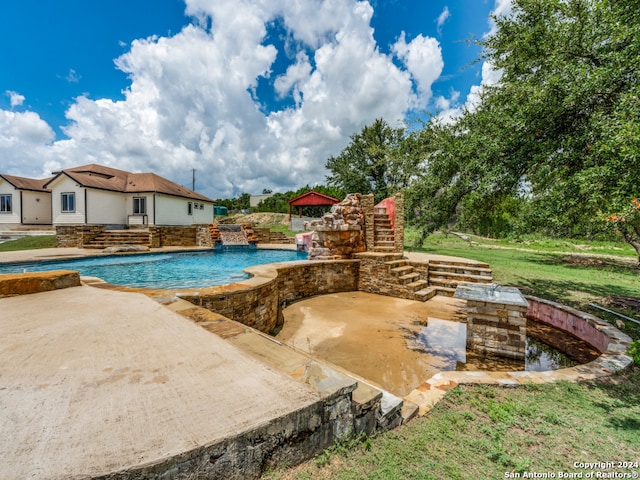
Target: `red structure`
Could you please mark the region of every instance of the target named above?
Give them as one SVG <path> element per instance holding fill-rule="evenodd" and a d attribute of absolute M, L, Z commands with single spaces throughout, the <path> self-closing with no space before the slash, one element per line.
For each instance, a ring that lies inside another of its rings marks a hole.
<path fill-rule="evenodd" d="M 340 200 L 330 196 L 311 190 L 288 201 L 289 205 L 289 218 L 291 221 L 293 207 L 299 207 L 299 216 L 302 217 L 302 208 L 309 206 L 331 206 L 340 202 Z"/>

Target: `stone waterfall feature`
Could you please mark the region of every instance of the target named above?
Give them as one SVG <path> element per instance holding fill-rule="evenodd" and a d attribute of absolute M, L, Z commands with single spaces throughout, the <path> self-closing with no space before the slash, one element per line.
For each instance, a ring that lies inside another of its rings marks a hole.
<path fill-rule="evenodd" d="M 241 225 L 226 225 L 222 224 L 217 226 L 220 234 L 220 241 L 223 246 L 231 246 L 229 245 L 238 246 L 249 246 L 247 235 Z"/>
<path fill-rule="evenodd" d="M 309 260 L 351 259 L 355 253 L 365 252 L 366 248 L 364 234 L 365 219 L 361 203 L 361 194 L 349 194 L 344 200 L 337 204 L 332 206 L 331 211 L 323 216 L 320 220 L 315 220 L 311 222 L 305 222 L 305 229 L 316 231 L 313 238 L 313 246 L 309 251 Z"/>

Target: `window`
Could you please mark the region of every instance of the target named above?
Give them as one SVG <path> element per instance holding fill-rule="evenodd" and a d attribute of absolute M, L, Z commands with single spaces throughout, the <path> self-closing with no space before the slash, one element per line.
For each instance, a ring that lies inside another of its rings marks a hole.
<path fill-rule="evenodd" d="M 1 195 L 0 196 L 0 213 L 11 213 L 12 211 L 12 195 L 10 194 L 3 194 Z"/>
<path fill-rule="evenodd" d="M 133 197 L 133 214 L 142 215 L 146 215 L 147 212 L 146 207 L 146 197 Z"/>
<path fill-rule="evenodd" d="M 75 212 L 75 193 L 72 192 L 68 193 L 61 193 L 62 207 L 62 213 L 71 213 Z"/>
<path fill-rule="evenodd" d="M 193 204 L 192 202 L 188 202 L 187 206 L 188 214 L 189 215 L 193 215 Z"/>

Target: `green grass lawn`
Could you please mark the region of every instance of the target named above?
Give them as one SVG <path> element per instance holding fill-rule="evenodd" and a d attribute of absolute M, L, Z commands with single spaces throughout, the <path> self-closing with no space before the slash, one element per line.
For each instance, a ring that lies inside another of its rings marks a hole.
<path fill-rule="evenodd" d="M 275 479 L 491 479 L 505 478 L 505 473 L 548 472 L 585 473 L 590 470 L 574 467 L 574 462 L 619 461 L 640 461 L 640 369 L 636 367 L 630 372 L 607 381 L 582 384 L 560 383 L 510 388 L 491 386 L 460 386 L 450 391 L 429 415 L 412 421 L 404 426 L 359 442 L 335 446 L 313 460 L 295 468 L 268 472 L 264 478 Z M 609 471 L 630 472 L 617 468 Z"/>
<path fill-rule="evenodd" d="M 43 235 L 41 236 L 29 236 L 1 243 L 0 244 L 0 252 L 48 248 L 52 248 L 56 247 L 56 235 Z"/>
<path fill-rule="evenodd" d="M 554 472 L 558 479 L 558 472 L 586 474 L 593 469 L 574 468 L 574 462 L 621 461 L 640 461 L 640 367 L 635 366 L 628 371 L 600 381 L 579 384 L 561 383 L 510 388 L 478 385 L 456 387 L 427 415 L 399 428 L 362 441 L 336 445 L 311 461 L 290 469 L 283 468 L 265 474 L 266 479 L 480 479 L 507 478 L 505 474 Z M 435 235 L 428 238 L 420 251 L 465 257 L 490 263 L 497 283 L 519 286 L 526 293 L 572 305 L 614 322 L 617 318 L 589 307 L 589 303 L 605 304 L 609 295 L 640 297 L 640 272 L 635 266 L 637 260 L 632 249 L 618 244 L 589 244 L 540 239 L 527 244 L 472 238 L 466 241 L 451 235 Z M 625 321 L 625 330 L 633 339 L 640 339 L 640 326 Z M 639 319 L 639 312 L 617 308 L 619 312 Z M 640 467 L 631 470 L 613 469 L 618 472 L 640 472 Z"/>

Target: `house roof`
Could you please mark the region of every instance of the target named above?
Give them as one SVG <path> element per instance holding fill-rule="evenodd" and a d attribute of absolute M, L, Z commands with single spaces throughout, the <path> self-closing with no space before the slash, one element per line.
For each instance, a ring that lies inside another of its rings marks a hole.
<path fill-rule="evenodd" d="M 313 190 L 307 192 L 287 201 L 291 206 L 322 206 L 333 205 L 340 202 L 340 200 Z"/>
<path fill-rule="evenodd" d="M 17 189 L 21 190 L 38 191 L 49 191 L 45 188 L 45 184 L 49 182 L 53 178 L 41 179 L 34 179 L 9 175 L 4 174 L 0 174 L 0 178 L 2 178 L 6 181 L 12 185 Z"/>
<path fill-rule="evenodd" d="M 65 175 L 84 187 L 127 193 L 144 193 L 153 192 L 214 203 L 212 199 L 184 187 L 153 173 L 133 173 L 95 164 L 81 166 L 54 172 L 56 176 L 49 180 L 47 184 L 63 175 Z"/>

